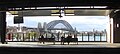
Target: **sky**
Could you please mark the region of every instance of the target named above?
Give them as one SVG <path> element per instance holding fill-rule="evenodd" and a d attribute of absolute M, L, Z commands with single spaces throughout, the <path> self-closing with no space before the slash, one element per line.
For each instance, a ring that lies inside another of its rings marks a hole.
<path fill-rule="evenodd" d="M 48 23 L 54 20 L 64 20 L 68 22 L 73 28 L 75 28 L 79 31 L 92 31 L 93 29 L 101 31 L 107 28 L 107 25 L 109 21 L 109 17 L 107 16 L 64 16 L 61 18 L 60 18 L 57 16 L 32 16 L 28 17 L 24 17 L 24 23 L 20 24 L 21 26 L 32 27 L 37 27 L 39 21 L 40 22 L 41 22 L 42 25 L 44 22 Z M 7 12 L 6 23 L 7 21 L 7 26 L 18 26 L 18 24 L 14 24 L 13 22 L 14 18 L 14 16 L 8 13 Z M 60 26 L 63 27 L 63 25 Z M 58 26 L 57 24 L 56 26 Z"/>

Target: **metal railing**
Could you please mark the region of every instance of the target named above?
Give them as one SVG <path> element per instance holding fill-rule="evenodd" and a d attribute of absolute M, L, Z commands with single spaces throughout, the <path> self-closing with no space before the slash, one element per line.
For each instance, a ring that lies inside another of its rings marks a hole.
<path fill-rule="evenodd" d="M 29 33 L 12 33 L 8 35 L 6 35 L 6 41 L 10 42 L 8 41 L 13 42 L 35 42 L 39 40 L 37 39 L 41 37 L 40 36 L 36 34 L 32 34 L 32 35 Z M 80 33 L 76 35 L 73 34 L 72 37 L 73 38 L 77 37 L 78 39 L 78 41 L 83 42 L 97 42 L 95 41 L 100 42 L 106 42 L 107 41 L 107 37 L 106 34 L 99 33 L 95 33 L 91 34 L 89 33 L 83 34 L 85 33 Z M 44 34 L 44 38 L 52 38 L 53 36 L 54 35 L 55 36 L 56 35 L 55 39 L 57 40 L 55 41 L 60 41 L 61 40 L 61 36 L 64 36 L 65 38 L 69 35 L 67 33 L 63 33 L 62 35 L 58 33 L 54 33 L 54 34 Z"/>

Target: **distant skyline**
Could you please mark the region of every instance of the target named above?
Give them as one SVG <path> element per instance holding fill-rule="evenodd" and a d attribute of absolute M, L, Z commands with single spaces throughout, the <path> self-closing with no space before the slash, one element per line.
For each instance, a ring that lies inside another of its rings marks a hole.
<path fill-rule="evenodd" d="M 73 28 L 77 27 L 75 28 L 79 31 L 92 31 L 93 29 L 98 30 L 103 30 L 107 28 L 107 25 L 109 21 L 109 17 L 107 16 L 64 16 L 61 18 L 60 18 L 57 16 L 33 16 L 29 17 L 24 17 L 24 23 L 21 24 L 21 26 L 32 27 L 37 27 L 38 26 L 38 22 L 41 22 L 42 26 L 44 22 L 47 22 L 48 23 L 54 20 L 66 20 Z M 9 14 L 8 12 L 7 14 L 6 20 L 7 24 L 8 27 L 8 25 L 11 26 L 18 26 L 18 24 L 14 24 L 13 22 L 13 18 L 14 16 Z M 63 26 L 62 24 L 61 27 Z M 56 26 L 58 26 L 57 24 Z"/>

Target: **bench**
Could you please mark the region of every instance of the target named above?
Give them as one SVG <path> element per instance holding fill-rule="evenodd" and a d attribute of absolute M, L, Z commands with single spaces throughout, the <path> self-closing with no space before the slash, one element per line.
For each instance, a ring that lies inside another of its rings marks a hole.
<path fill-rule="evenodd" d="M 69 42 L 75 42 L 78 44 L 78 38 L 70 38 L 70 41 Z M 68 42 L 68 40 L 68 38 L 64 38 L 63 43 L 66 42 Z"/>
<path fill-rule="evenodd" d="M 41 41 L 48 42 L 53 42 L 54 45 L 55 43 L 55 38 L 45 38 L 41 39 L 43 38 L 38 38 L 38 41 L 41 42 Z"/>

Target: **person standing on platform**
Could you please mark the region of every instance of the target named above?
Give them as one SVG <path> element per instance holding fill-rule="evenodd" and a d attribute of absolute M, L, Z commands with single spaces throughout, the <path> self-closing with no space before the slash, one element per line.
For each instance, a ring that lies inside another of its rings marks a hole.
<path fill-rule="evenodd" d="M 8 33 L 8 40 L 11 40 L 11 33 Z"/>
<path fill-rule="evenodd" d="M 62 36 L 61 39 L 61 44 L 64 45 L 64 36 Z"/>
<path fill-rule="evenodd" d="M 44 36 L 42 34 L 41 38 L 41 42 L 42 40 L 43 44 L 45 43 L 44 40 Z"/>

